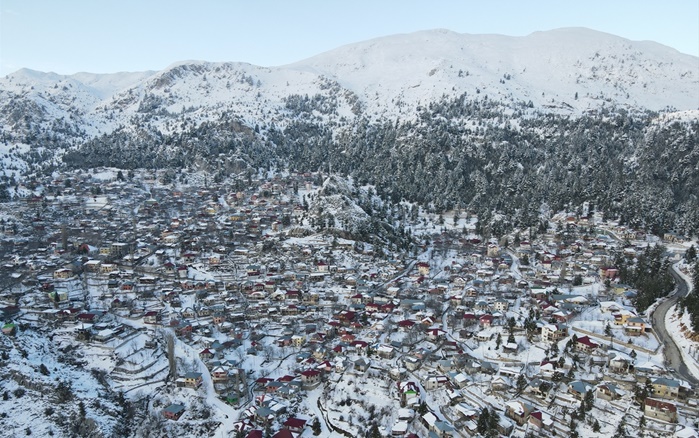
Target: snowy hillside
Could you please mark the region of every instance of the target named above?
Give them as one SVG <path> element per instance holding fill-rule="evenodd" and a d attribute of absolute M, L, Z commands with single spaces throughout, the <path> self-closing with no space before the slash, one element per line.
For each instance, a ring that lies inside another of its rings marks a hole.
<path fill-rule="evenodd" d="M 488 95 L 492 99 L 508 101 L 532 101 L 537 106 L 561 107 L 575 112 L 598 107 L 610 102 L 659 110 L 668 107 L 683 109 L 696 109 L 699 104 L 699 75 L 697 59 L 653 42 L 635 42 L 611 35 L 582 28 L 567 28 L 544 32 L 537 32 L 525 37 L 460 34 L 446 30 L 435 30 L 387 37 L 345 46 L 287 67 L 319 73 L 336 79 L 344 86 L 356 92 L 376 111 L 392 112 L 392 105 L 426 103 L 445 94 L 459 95 L 463 93 Z"/>
<path fill-rule="evenodd" d="M 287 66 L 265 68 L 241 63 L 179 62 L 160 72 L 124 73 L 101 75 L 82 73 L 68 76 L 22 70 L 0 79 L 0 119 L 4 133 L 22 134 L 28 122 L 50 128 L 64 124 L 88 137 L 111 132 L 118 127 L 148 124 L 163 132 L 181 132 L 190 123 L 218 120 L 234 113 L 250 124 L 284 124 L 285 110 L 289 96 L 319 96 L 325 99 L 324 108 L 314 108 L 315 115 L 324 119 L 350 120 L 359 113 L 372 119 L 381 116 L 413 118 L 417 107 L 446 96 L 458 96 L 466 92 L 469 99 L 487 99 L 501 101 L 505 104 L 528 104 L 537 110 L 579 114 L 590 109 L 613 105 L 660 110 L 671 108 L 690 110 L 699 107 L 699 64 L 696 58 L 652 42 L 636 42 L 587 29 L 571 28 L 535 33 L 525 37 L 460 34 L 445 30 L 435 30 L 385 37 L 345 46 Z"/>
<path fill-rule="evenodd" d="M 586 29 L 574 28 L 535 33 L 525 37 L 460 34 L 440 29 L 386 37 L 349 45 L 282 67 L 261 67 L 243 63 L 178 62 L 159 72 L 60 75 L 22 70 L 0 80 L 0 200 L 24 194 L 16 179 L 57 168 L 192 168 L 211 172 L 218 179 L 246 169 L 293 169 L 314 172 L 331 164 L 339 174 L 351 175 L 360 186 L 372 185 L 397 200 L 433 204 L 440 210 L 460 203 L 479 210 L 515 208 L 510 193 L 497 193 L 500 187 L 527 189 L 516 202 L 545 193 L 563 203 L 578 202 L 581 196 L 614 210 L 635 210 L 644 192 L 658 197 L 656 188 L 644 186 L 655 175 L 677 175 L 672 181 L 681 181 L 658 200 L 673 200 L 653 213 L 653 222 L 680 229 L 693 222 L 694 200 L 684 196 L 692 183 L 694 163 L 674 159 L 694 147 L 696 130 L 692 125 L 699 107 L 699 59 L 651 42 L 636 42 Z M 609 175 L 623 175 L 620 165 L 635 181 L 615 180 L 626 206 L 601 193 L 611 193 Z M 684 144 L 670 160 L 658 152 L 677 142 Z M 552 187 L 546 176 L 555 174 L 559 182 L 580 174 L 586 177 Z M 576 172 L 561 167 L 564 162 L 577 163 Z M 607 152 L 587 146 L 607 142 Z M 539 189 L 522 184 L 522 179 L 536 181 Z M 583 166 L 589 159 L 610 166 Z M 570 153 L 568 160 L 549 160 Z M 338 223 L 345 230 L 354 225 Z M 683 128 L 672 128 L 678 120 Z M 590 188 L 578 181 L 590 181 Z"/>

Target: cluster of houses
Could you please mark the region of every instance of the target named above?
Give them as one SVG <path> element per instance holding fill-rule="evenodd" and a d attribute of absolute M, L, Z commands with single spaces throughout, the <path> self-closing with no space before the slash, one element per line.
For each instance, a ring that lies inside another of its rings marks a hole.
<path fill-rule="evenodd" d="M 513 368 L 502 361 L 470 355 L 471 346 L 490 345 L 502 334 L 502 352 L 516 355 L 523 343 L 506 339 L 508 331 L 520 341 L 525 333 L 545 349 L 570 337 L 571 351 L 621 376 L 634 373 L 652 381 L 653 395 L 645 399 L 644 412 L 648 418 L 670 422 L 677 421 L 677 402 L 691 399 L 692 389 L 686 383 L 657 375 L 636 363 L 636 358 L 620 350 L 611 350 L 597 337 L 576 334 L 570 326 L 586 307 L 598 304 L 628 336 L 643 336 L 651 330 L 649 323 L 621 303 L 635 291 L 619 283 L 610 250 L 621 248 L 615 237 L 638 239 L 637 232 L 596 223 L 592 217 L 557 216 L 557 227 L 529 241 L 516 236 L 511 244 L 445 233 L 433 238 L 435 251 L 448 247 L 453 255 L 449 264 L 438 266 L 428 260 L 376 259 L 371 249 L 360 248 L 352 241 L 325 235 L 311 235 L 297 224 L 308 215 L 293 193 L 300 187 L 310 186 L 313 175 L 294 175 L 240 185 L 186 191 L 154 185 L 147 194 L 127 181 L 96 182 L 85 177 L 56 178 L 42 197 L 29 199 L 23 209 L 25 216 L 47 233 L 43 252 L 21 254 L 3 268 L 22 277 L 42 299 L 24 309 L 58 321 L 79 321 L 95 343 L 119 334 L 117 327 L 99 327 L 99 319 L 106 311 L 152 327 L 169 327 L 179 339 L 197 350 L 219 397 L 237 407 L 250 402 L 237 427 L 254 437 L 274 421 L 280 437 L 301 433 L 309 420 L 290 416 L 285 423 L 279 423 L 299 395 L 346 374 L 395 381 L 396 400 L 403 408 L 391 432 L 398 437 L 417 432 L 415 411 L 434 394 L 442 392 L 449 401 L 450 418 L 433 405 L 418 421 L 432 436 L 447 437 L 465 433 L 475 435 L 478 417 L 488 405 L 469 399 L 468 390 L 476 375 L 488 376 L 489 389 L 501 394 L 499 428 L 504 435 L 526 424 L 542 429 L 564 431 L 562 417 L 549 413 L 538 397 L 548 398 L 563 374 L 569 396 L 579 400 L 590 390 L 600 399 L 621 400 L 633 389 L 613 381 L 585 382 L 576 380 L 571 359 L 555 352 L 534 371 Z M 286 351 L 295 363 L 293 374 L 249 380 L 243 356 L 275 357 L 274 351 Z M 609 280 L 602 297 L 559 292 L 571 284 L 587 284 Z M 206 379 L 200 372 L 187 372 L 174 384 L 197 391 Z M 187 411 L 185 404 L 172 404 L 161 412 L 166 419 L 179 420 Z M 527 329 L 519 316 L 509 328 L 515 307 L 519 315 L 530 315 L 534 325 Z M 84 307 L 84 288 L 93 288 L 90 311 Z M 11 334 L 15 326 L 5 324 L 2 333 Z M 625 253 L 632 258 L 637 248 L 625 247 Z"/>

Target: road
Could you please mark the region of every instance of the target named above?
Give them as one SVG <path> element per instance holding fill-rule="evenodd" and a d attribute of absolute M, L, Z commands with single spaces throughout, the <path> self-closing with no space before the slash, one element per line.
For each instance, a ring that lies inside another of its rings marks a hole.
<path fill-rule="evenodd" d="M 679 298 L 683 297 L 687 294 L 688 286 L 684 279 L 676 272 L 674 268 L 670 268 L 670 272 L 673 276 L 676 282 L 677 286 L 674 292 L 656 308 L 652 315 L 652 321 L 654 329 L 659 339 L 663 344 L 666 364 L 675 369 L 675 374 L 689 382 L 695 387 L 699 385 L 699 381 L 691 373 L 686 366 L 683 360 L 679 349 L 665 327 L 665 318 L 668 311 L 671 307 L 675 305 Z"/>

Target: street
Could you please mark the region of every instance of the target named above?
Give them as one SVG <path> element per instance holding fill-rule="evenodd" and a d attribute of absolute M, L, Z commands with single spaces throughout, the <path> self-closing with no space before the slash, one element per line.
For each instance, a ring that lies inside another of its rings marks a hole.
<path fill-rule="evenodd" d="M 675 279 L 677 286 L 673 294 L 671 295 L 656 308 L 652 315 L 652 323 L 658 337 L 664 346 L 664 350 L 666 366 L 675 370 L 674 374 L 689 382 L 695 387 L 699 385 L 699 381 L 690 373 L 683 360 L 679 349 L 665 327 L 665 318 L 668 311 L 671 307 L 675 305 L 679 298 L 683 297 L 687 294 L 688 286 L 684 280 L 672 267 L 670 271 Z"/>

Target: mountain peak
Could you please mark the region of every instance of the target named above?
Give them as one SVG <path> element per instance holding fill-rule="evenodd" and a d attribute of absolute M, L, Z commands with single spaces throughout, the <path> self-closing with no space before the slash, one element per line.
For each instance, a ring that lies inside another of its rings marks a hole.
<path fill-rule="evenodd" d="M 7 99 L 23 99 L 40 108 L 48 126 L 51 117 L 68 119 L 77 112 L 93 134 L 109 132 L 119 126 L 129 126 L 133 116 L 158 112 L 171 118 L 186 111 L 196 113 L 196 121 L 216 120 L 233 113 L 251 126 L 284 123 L 282 115 L 295 105 L 312 115 L 326 119 L 351 120 L 356 117 L 400 119 L 415 118 L 421 108 L 447 97 L 463 96 L 464 100 L 498 102 L 505 111 L 527 110 L 578 115 L 607 106 L 659 111 L 668 109 L 691 110 L 699 108 L 699 64 L 696 58 L 655 43 L 633 41 L 591 29 L 574 27 L 537 32 L 524 36 L 463 34 L 444 29 L 434 29 L 382 37 L 343 46 L 295 63 L 279 67 L 260 67 L 245 63 L 192 60 L 177 62 L 158 72 L 100 74 L 82 73 L 66 76 L 23 69 L 0 80 L 0 93 L 7 93 Z M 165 123 L 157 129 L 178 129 L 179 124 Z"/>

